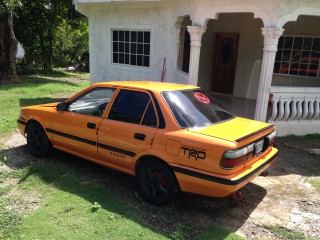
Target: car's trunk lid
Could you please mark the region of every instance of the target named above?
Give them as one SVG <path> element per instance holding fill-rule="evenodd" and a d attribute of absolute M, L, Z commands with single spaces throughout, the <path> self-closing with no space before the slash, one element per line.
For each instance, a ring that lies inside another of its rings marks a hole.
<path fill-rule="evenodd" d="M 228 121 L 217 124 L 203 128 L 199 129 L 193 128 L 188 130 L 195 133 L 196 133 L 205 135 L 236 142 L 239 142 L 252 136 L 255 136 L 256 139 L 260 135 L 262 136 L 265 131 L 270 128 L 268 132 L 272 131 L 274 127 L 270 124 L 258 121 L 237 117 Z"/>

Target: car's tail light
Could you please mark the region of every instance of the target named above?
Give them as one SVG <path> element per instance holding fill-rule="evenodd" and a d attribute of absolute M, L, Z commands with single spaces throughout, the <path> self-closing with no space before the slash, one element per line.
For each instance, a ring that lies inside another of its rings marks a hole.
<path fill-rule="evenodd" d="M 276 140 L 276 131 L 274 131 L 266 137 L 267 140 L 269 144 L 269 146 L 273 146 Z"/>
<path fill-rule="evenodd" d="M 266 150 L 269 146 L 273 146 L 274 143 L 276 139 L 276 131 L 273 131 L 273 132 L 266 136 L 265 138 L 258 141 L 240 149 L 234 150 L 229 150 L 225 152 L 220 164 L 221 168 L 228 169 L 232 169 L 240 165 L 244 164 L 248 161 L 257 156 Z"/>
<path fill-rule="evenodd" d="M 226 151 L 221 161 L 221 162 L 220 166 L 225 169 L 232 169 L 248 161 L 254 157 L 254 143 L 243 148 L 236 150 L 230 150 Z"/>
<path fill-rule="evenodd" d="M 276 131 L 273 131 L 273 132 L 266 136 L 264 140 L 263 149 L 263 151 L 267 149 L 270 145 L 272 147 L 274 144 L 276 140 Z"/>

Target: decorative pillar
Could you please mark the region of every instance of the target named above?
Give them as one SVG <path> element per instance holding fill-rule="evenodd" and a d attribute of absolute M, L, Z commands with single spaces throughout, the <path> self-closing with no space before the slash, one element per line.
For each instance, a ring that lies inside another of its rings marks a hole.
<path fill-rule="evenodd" d="M 264 37 L 264 42 L 263 55 L 259 85 L 258 93 L 255 112 L 255 120 L 264 121 L 265 123 L 266 119 L 269 96 L 269 89 L 271 85 L 275 60 L 276 53 L 278 48 L 278 43 L 279 39 L 283 33 L 284 29 L 270 28 L 262 28 L 262 34 Z"/>
<path fill-rule="evenodd" d="M 185 32 L 187 31 L 186 26 L 185 27 L 181 27 L 181 34 L 180 32 L 181 37 L 181 41 L 180 45 L 179 52 L 180 53 L 178 57 L 178 69 L 180 69 L 180 71 L 183 67 L 184 52 L 185 42 Z"/>
<path fill-rule="evenodd" d="M 171 31 L 173 39 L 173 65 L 174 69 L 178 69 L 178 61 L 180 52 L 181 36 L 181 23 L 180 25 L 176 24 L 176 27 L 172 28 Z"/>
<path fill-rule="evenodd" d="M 189 69 L 189 80 L 188 84 L 193 85 L 197 85 L 198 83 L 198 79 L 199 67 L 200 59 L 201 41 L 203 33 L 205 33 L 206 29 L 206 27 L 198 26 L 187 26 L 190 37 L 191 43 Z"/>

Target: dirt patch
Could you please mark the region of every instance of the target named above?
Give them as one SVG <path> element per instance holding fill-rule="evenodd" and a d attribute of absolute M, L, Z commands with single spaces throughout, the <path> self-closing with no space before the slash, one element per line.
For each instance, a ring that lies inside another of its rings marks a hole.
<path fill-rule="evenodd" d="M 320 234 L 320 195 L 309 182 L 310 179 L 319 178 L 320 160 L 318 155 L 311 154 L 303 149 L 311 149 L 317 147 L 318 142 L 314 141 L 306 142 L 288 141 L 280 138 L 277 144 L 279 151 L 279 159 L 270 169 L 268 177 L 258 177 L 240 191 L 245 195 L 243 201 L 237 201 L 231 198 L 218 199 L 189 194 L 182 194 L 173 204 L 160 208 L 143 201 L 135 191 L 135 183 L 134 178 L 109 170 L 60 152 L 56 152 L 45 160 L 49 160 L 62 162 L 80 170 L 85 169 L 91 180 L 82 184 L 103 184 L 116 195 L 137 209 L 145 222 L 155 226 L 165 233 L 169 234 L 181 228 L 186 239 L 191 239 L 204 229 L 213 224 L 219 225 L 231 231 L 239 234 L 249 239 L 284 239 L 269 229 L 273 227 L 285 228 L 289 231 L 300 232 L 306 237 L 317 239 Z M 27 164 L 33 158 L 29 155 L 24 138 L 16 132 L 2 140 L 5 150 L 0 155 L 5 155 L 10 160 L 0 168 L 11 170 Z M 31 202 L 40 202 L 42 197 L 35 194 L 30 200 L 24 199 L 24 203 L 28 203 L 31 210 L 33 206 Z M 21 193 L 16 193 L 22 198 Z"/>
<path fill-rule="evenodd" d="M 14 210 L 21 214 L 25 214 L 37 209 L 40 205 L 41 201 L 41 197 L 42 196 L 37 193 L 30 193 L 26 194 L 24 191 L 16 190 L 18 189 L 14 189 L 6 196 L 12 199 L 10 203 L 6 208 L 10 211 Z"/>
<path fill-rule="evenodd" d="M 3 137 L 0 140 L 0 144 L 1 148 L 5 151 L 1 152 L 0 153 L 1 161 L 5 163 L 0 165 L 0 171 L 8 170 L 6 171 L 8 171 L 16 169 L 26 165 L 29 162 L 26 162 L 26 158 L 20 156 L 24 156 L 25 152 L 28 149 L 21 148 L 21 146 L 25 146 L 26 148 L 26 140 L 20 133 L 18 129 L 16 129 L 14 133 L 10 135 Z"/>

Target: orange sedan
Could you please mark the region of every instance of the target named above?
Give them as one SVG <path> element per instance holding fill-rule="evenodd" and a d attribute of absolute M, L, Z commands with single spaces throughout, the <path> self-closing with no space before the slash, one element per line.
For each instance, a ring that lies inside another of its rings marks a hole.
<path fill-rule="evenodd" d="M 255 177 L 266 171 L 272 163 L 276 162 L 278 150 L 273 147 L 276 136 L 275 127 L 266 123 L 242 118 L 234 116 L 224 108 L 208 93 L 195 86 L 168 83 L 152 82 L 105 82 L 92 85 L 64 102 L 32 106 L 22 108 L 18 121 L 20 131 L 27 139 L 27 145 L 32 155 L 36 157 L 44 157 L 49 153 L 52 147 L 78 156 L 99 164 L 137 177 L 139 193 L 147 200 L 155 204 L 162 205 L 171 202 L 180 190 L 193 193 L 216 197 L 226 197 L 247 184 Z"/>

